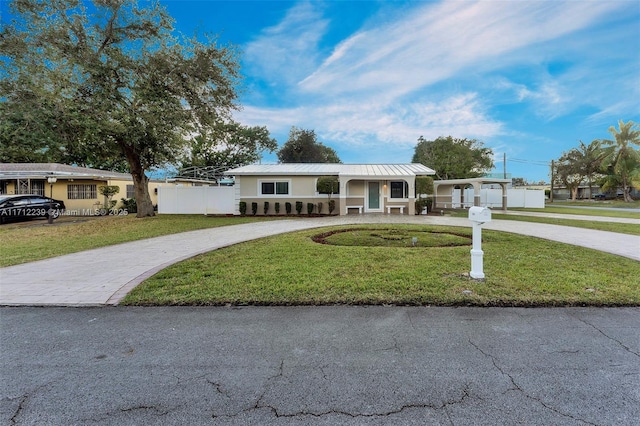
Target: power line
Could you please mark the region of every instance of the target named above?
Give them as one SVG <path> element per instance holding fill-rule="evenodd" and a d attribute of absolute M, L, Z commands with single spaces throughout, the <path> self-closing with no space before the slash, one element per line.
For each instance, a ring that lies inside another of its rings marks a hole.
<path fill-rule="evenodd" d="M 506 160 L 511 162 L 527 164 L 543 166 L 548 167 L 551 165 L 551 162 L 545 161 L 532 160 L 516 159 L 510 158 Z"/>

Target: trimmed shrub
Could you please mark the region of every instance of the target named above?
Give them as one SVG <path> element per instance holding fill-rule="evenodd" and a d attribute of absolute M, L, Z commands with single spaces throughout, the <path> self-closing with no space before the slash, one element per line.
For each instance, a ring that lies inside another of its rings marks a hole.
<path fill-rule="evenodd" d="M 329 200 L 328 203 L 329 214 L 331 215 L 332 213 L 335 209 L 335 200 Z"/>
<path fill-rule="evenodd" d="M 137 213 L 137 204 L 135 198 L 126 199 L 121 197 L 121 201 L 123 204 L 122 208 L 128 212 L 129 213 Z"/>
<path fill-rule="evenodd" d="M 247 203 L 243 201 L 242 200 L 239 204 L 239 210 L 241 215 L 246 215 L 247 207 Z"/>
<path fill-rule="evenodd" d="M 286 214 L 289 215 L 291 214 L 292 210 L 292 204 L 290 202 L 286 202 L 285 204 Z"/>
<path fill-rule="evenodd" d="M 301 212 L 303 208 L 303 202 L 299 201 L 296 201 L 295 206 L 297 207 L 295 207 L 298 214 L 301 214 Z"/>
<path fill-rule="evenodd" d="M 270 202 L 266 201 L 264 202 L 264 206 L 263 210 L 265 215 L 267 215 L 269 208 L 269 203 Z"/>
<path fill-rule="evenodd" d="M 322 201 L 321 203 L 320 201 L 317 205 L 317 210 L 318 214 L 321 214 L 323 205 Z"/>
<path fill-rule="evenodd" d="M 422 212 L 424 208 L 427 204 L 427 199 L 425 198 L 419 198 L 415 200 L 415 214 L 418 215 L 422 214 Z"/>
<path fill-rule="evenodd" d="M 307 203 L 307 211 L 308 215 L 311 215 L 313 212 L 315 206 L 314 203 Z"/>
<path fill-rule="evenodd" d="M 252 202 L 252 206 L 251 204 L 252 210 L 252 214 L 255 216 L 257 214 L 258 204 L 257 202 Z"/>
<path fill-rule="evenodd" d="M 274 205 L 275 213 L 278 214 L 279 214 L 280 210 L 280 203 L 278 202 L 277 201 Z"/>

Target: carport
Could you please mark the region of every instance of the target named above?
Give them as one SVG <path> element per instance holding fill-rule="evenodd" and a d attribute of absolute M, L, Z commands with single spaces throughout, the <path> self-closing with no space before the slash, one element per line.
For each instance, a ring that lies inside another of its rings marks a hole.
<path fill-rule="evenodd" d="M 460 206 L 464 208 L 481 205 L 481 198 L 480 193 L 483 185 L 500 185 L 502 192 L 502 210 L 507 210 L 507 185 L 512 181 L 509 179 L 500 179 L 481 177 L 477 178 L 445 180 L 434 181 L 434 192 L 435 196 L 434 205 L 435 208 L 456 208 Z M 474 191 L 474 195 L 473 200 L 464 200 L 465 188 L 472 187 Z M 460 202 L 454 199 L 454 190 L 460 190 L 461 194 Z"/>

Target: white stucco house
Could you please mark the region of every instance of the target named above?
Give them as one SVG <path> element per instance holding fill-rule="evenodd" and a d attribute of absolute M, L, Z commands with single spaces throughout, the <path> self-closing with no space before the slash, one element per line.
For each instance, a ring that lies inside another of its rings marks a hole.
<path fill-rule="evenodd" d="M 239 213 L 240 201 L 249 204 L 258 203 L 261 214 L 265 202 L 269 202 L 269 214 L 275 213 L 275 203 L 285 204 L 298 202 L 315 204 L 322 203 L 326 205 L 329 196 L 317 192 L 317 182 L 320 177 L 333 176 L 339 180 L 339 192 L 330 196 L 336 203 L 334 214 L 394 213 L 411 215 L 415 213 L 415 180 L 417 176 L 435 175 L 434 170 L 418 163 L 404 164 L 347 164 L 317 163 L 284 163 L 267 165 L 255 164 L 229 170 L 224 174 L 235 177 L 235 193 L 236 213 Z M 328 211 L 323 208 L 323 214 Z"/>

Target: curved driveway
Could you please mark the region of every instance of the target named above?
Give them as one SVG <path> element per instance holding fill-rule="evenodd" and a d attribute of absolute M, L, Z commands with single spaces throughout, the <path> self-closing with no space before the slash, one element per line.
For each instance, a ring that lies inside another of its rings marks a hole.
<path fill-rule="evenodd" d="M 295 219 L 243 224 L 187 232 L 126 243 L 57 257 L 0 269 L 0 305 L 49 305 L 70 306 L 116 304 L 133 288 L 145 279 L 170 265 L 202 253 L 253 239 L 294 231 L 326 226 L 365 223 L 403 223 L 458 226 L 469 227 L 470 223 L 467 219 L 446 217 L 386 215 L 351 215 L 335 217 Z M 502 220 L 495 220 L 484 225 L 483 228 L 527 235 L 590 248 L 634 259 L 640 261 L 640 237 L 630 235 L 537 223 Z M 625 222 L 640 224 L 640 220 L 631 219 Z"/>

